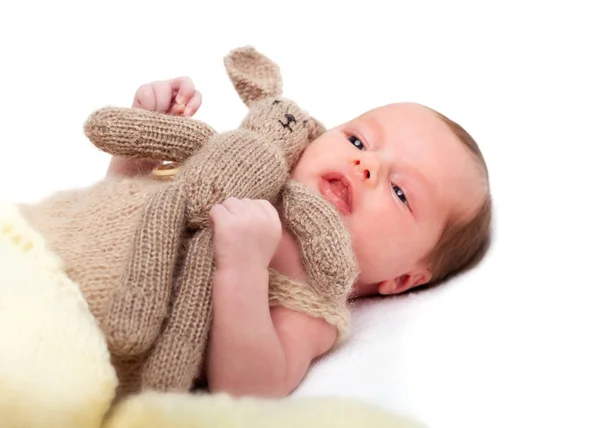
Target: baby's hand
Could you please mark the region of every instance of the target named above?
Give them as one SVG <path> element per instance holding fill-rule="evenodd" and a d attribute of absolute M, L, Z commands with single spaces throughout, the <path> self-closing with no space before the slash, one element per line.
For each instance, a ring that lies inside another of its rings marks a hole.
<path fill-rule="evenodd" d="M 188 77 L 180 77 L 174 79 L 154 82 L 140 86 L 136 92 L 134 98 L 133 106 L 141 109 L 176 115 L 193 116 L 201 105 L 202 99 L 200 92 L 196 90 L 193 81 Z"/>
<path fill-rule="evenodd" d="M 215 204 L 209 213 L 214 233 L 214 257 L 218 269 L 247 269 L 268 268 L 278 246 L 282 235 L 282 227 L 277 210 L 267 201 L 246 199 L 228 198 L 221 204 Z"/>

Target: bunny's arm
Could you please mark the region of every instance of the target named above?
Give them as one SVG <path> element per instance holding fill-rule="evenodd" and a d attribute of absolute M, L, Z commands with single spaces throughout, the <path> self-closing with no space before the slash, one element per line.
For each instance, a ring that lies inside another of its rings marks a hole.
<path fill-rule="evenodd" d="M 168 310 L 180 240 L 185 224 L 185 199 L 181 196 L 182 192 L 178 186 L 172 185 L 156 193 L 146 206 L 134 238 L 131 256 L 126 269 L 109 302 L 108 311 L 102 322 L 102 327 L 107 339 L 109 349 L 113 354 L 121 356 L 141 354 L 149 349 L 159 334 Z"/>
<path fill-rule="evenodd" d="M 182 162 L 203 146 L 216 131 L 206 124 L 200 121 L 185 117 L 168 115 L 135 108 L 125 108 L 108 107 L 97 110 L 89 117 L 84 126 L 84 133 L 96 147 L 114 156 L 143 158 L 170 161 Z"/>

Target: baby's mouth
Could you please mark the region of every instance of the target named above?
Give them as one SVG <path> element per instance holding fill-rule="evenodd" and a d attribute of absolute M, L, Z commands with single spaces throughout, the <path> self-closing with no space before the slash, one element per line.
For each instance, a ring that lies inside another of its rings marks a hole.
<path fill-rule="evenodd" d="M 351 185 L 348 179 L 341 174 L 337 173 L 330 173 L 323 176 L 319 186 L 321 194 L 331 203 L 335 206 L 338 211 L 343 215 L 349 215 L 352 211 L 352 192 Z"/>

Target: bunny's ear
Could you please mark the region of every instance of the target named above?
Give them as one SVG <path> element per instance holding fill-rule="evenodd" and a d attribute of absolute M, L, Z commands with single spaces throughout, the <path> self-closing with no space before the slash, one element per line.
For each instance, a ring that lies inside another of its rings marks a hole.
<path fill-rule="evenodd" d="M 282 95 L 282 80 L 279 68 L 275 63 L 265 56 L 256 51 L 253 47 L 249 46 L 233 50 L 225 57 L 224 61 L 227 72 L 237 91 L 243 102 L 249 107 L 254 103 L 263 99 L 271 97 L 276 97 Z"/>

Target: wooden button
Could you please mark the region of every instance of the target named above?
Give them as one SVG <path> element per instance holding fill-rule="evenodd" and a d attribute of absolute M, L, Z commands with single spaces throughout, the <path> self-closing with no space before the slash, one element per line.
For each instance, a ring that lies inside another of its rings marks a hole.
<path fill-rule="evenodd" d="M 152 170 L 152 175 L 160 179 L 172 179 L 178 172 L 180 168 L 180 164 L 176 162 L 168 162 L 160 165 L 156 167 Z"/>

